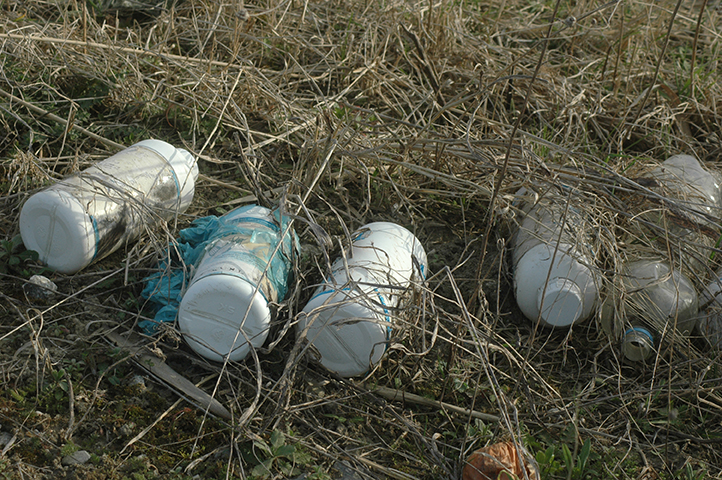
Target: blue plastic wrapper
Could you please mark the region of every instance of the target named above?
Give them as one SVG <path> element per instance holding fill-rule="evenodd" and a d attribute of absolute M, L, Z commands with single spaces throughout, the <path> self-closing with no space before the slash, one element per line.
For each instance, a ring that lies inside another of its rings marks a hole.
<path fill-rule="evenodd" d="M 259 206 L 249 205 L 234 210 L 220 217 L 212 216 L 203 217 L 194 221 L 191 227 L 182 230 L 176 243 L 170 246 L 165 260 L 161 261 L 158 267 L 159 271 L 143 280 L 145 284 L 141 296 L 148 300 L 149 306 L 154 313 L 154 320 L 140 320 L 139 327 L 147 334 L 155 334 L 160 323 L 175 321 L 183 294 L 190 280 L 191 266 L 195 265 L 201 260 L 207 246 L 217 239 L 233 235 L 252 240 L 256 244 L 263 243 L 269 247 L 254 250 L 252 261 L 262 267 L 261 272 L 268 265 L 264 279 L 249 279 L 249 281 L 261 283 L 260 291 L 268 301 L 279 301 L 285 297 L 289 285 L 293 254 L 299 247 L 298 236 L 290 229 L 277 252 L 273 255 L 284 231 L 286 231 L 290 218 L 282 215 L 278 209 L 272 211 L 273 221 L 253 215 L 243 214 Z"/>

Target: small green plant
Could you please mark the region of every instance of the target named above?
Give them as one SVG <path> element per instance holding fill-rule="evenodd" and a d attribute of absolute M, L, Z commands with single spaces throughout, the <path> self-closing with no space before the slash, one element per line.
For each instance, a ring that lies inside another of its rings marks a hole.
<path fill-rule="evenodd" d="M 76 445 L 71 441 L 70 441 L 62 447 L 60 452 L 61 456 L 66 456 L 71 455 L 75 453 L 79 450 L 79 447 Z"/>
<path fill-rule="evenodd" d="M 17 235 L 9 240 L 0 240 L 0 274 L 15 274 L 26 278 L 30 276 L 31 272 L 26 267 L 29 262 L 33 262 L 38 260 L 39 256 L 36 251 L 25 249 L 20 235 Z"/>
<path fill-rule="evenodd" d="M 540 469 L 541 476 L 544 478 L 549 478 L 552 476 L 556 475 L 564 470 L 564 466 L 556 459 L 556 447 L 551 446 L 544 450 L 540 450 L 535 457 Z"/>
<path fill-rule="evenodd" d="M 574 479 L 599 478 L 601 474 L 597 469 L 603 457 L 592 449 L 591 439 L 586 439 L 577 450 L 573 447 L 576 441 L 576 428 L 570 424 L 556 437 L 543 435 L 541 439 L 536 439 L 532 437 L 527 437 L 527 442 L 532 451 L 536 452 L 535 458 L 539 466 L 542 478 L 559 478 Z"/>
<path fill-rule="evenodd" d="M 331 480 L 331 476 L 318 466 L 311 466 L 312 471 L 306 478 L 309 480 Z"/>
<path fill-rule="evenodd" d="M 562 444 L 562 452 L 567 470 L 570 476 L 567 478 L 579 479 L 583 478 L 586 471 L 591 452 L 591 443 L 589 438 L 584 443 L 575 460 L 567 444 Z"/>
<path fill-rule="evenodd" d="M 11 477 L 10 468 L 10 462 L 9 460 L 5 458 L 1 458 L 0 461 L 0 479 L 9 480 L 13 477 Z"/>
<path fill-rule="evenodd" d="M 67 372 L 61 368 L 61 369 L 52 371 L 51 374 L 52 381 L 46 386 L 43 397 L 44 397 L 48 404 L 49 409 L 52 409 L 51 405 L 56 407 L 62 403 L 67 398 L 69 390 L 69 386 Z"/>
<path fill-rule="evenodd" d="M 706 469 L 702 468 L 695 470 L 688 461 L 681 470 L 677 473 L 676 478 L 687 480 L 700 480 L 708 478 L 708 473 Z"/>
<path fill-rule="evenodd" d="M 287 444 L 285 435 L 280 430 L 275 430 L 271 435 L 270 440 L 270 444 L 259 438 L 253 442 L 253 451 L 255 458 L 261 462 L 254 467 L 251 473 L 251 478 L 258 479 L 271 478 L 274 467 L 279 469 L 286 478 L 299 475 L 298 466 L 307 465 L 311 459 L 309 455 L 297 449 L 295 445 Z"/>
<path fill-rule="evenodd" d="M 476 418 L 473 425 L 469 425 L 468 430 L 467 437 L 471 438 L 490 439 L 493 437 L 494 433 L 492 427 L 488 424 L 486 424 L 482 419 Z"/>

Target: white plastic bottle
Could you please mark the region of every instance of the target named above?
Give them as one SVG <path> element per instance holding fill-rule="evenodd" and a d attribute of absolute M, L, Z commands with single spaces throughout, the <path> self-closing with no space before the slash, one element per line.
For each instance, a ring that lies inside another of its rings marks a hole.
<path fill-rule="evenodd" d="M 718 241 L 719 227 L 719 219 L 722 205 L 719 175 L 714 174 L 703 167 L 694 156 L 679 154 L 669 158 L 651 172 L 651 177 L 657 184 L 656 192 L 674 201 L 675 207 L 673 213 L 665 206 L 654 209 L 649 209 L 642 215 L 645 219 L 663 226 L 678 246 L 689 268 L 693 269 L 697 275 L 704 275 L 710 251 L 699 246 L 711 247 Z M 662 216 L 672 213 L 684 219 L 680 221 L 668 216 L 667 220 L 663 222 Z"/>
<path fill-rule="evenodd" d="M 633 261 L 625 267 L 623 282 L 626 300 L 624 308 L 625 327 L 621 337 L 621 351 L 626 358 L 632 361 L 641 361 L 650 358 L 659 347 L 659 336 L 665 328 L 676 328 L 677 333 L 687 337 L 695 326 L 698 310 L 698 298 L 695 287 L 689 279 L 678 270 L 672 270 L 667 262 L 657 259 Z"/>
<path fill-rule="evenodd" d="M 408 230 L 396 224 L 385 222 L 375 222 L 364 226 L 352 234 L 352 245 L 345 255 L 335 260 L 331 267 L 331 271 L 325 282 L 319 286 L 299 316 L 296 331 L 299 336 L 304 336 L 318 355 L 317 359 L 326 368 L 344 377 L 362 375 L 379 362 L 387 348 L 394 326 L 393 318 L 406 295 L 419 286 L 426 274 L 427 266 L 426 254 L 419 240 Z"/>
<path fill-rule="evenodd" d="M 656 248 L 667 248 L 667 239 L 673 239 L 673 251 L 683 254 L 674 263 L 660 254 L 656 255 L 643 254 L 648 258 L 632 261 L 623 269 L 621 282 L 623 296 L 621 318 L 617 320 L 607 301 L 602 314 L 602 324 L 607 333 L 620 340 L 622 353 L 630 361 L 639 361 L 649 359 L 659 346 L 660 334 L 665 331 L 672 335 L 689 336 L 698 320 L 699 300 L 696 286 L 687 272 L 694 272 L 694 278 L 705 278 L 709 251 L 699 246 L 712 245 L 717 238 L 719 229 L 714 219 L 720 214 L 720 184 L 716 175 L 705 169 L 696 158 L 689 155 L 674 155 L 651 171 L 650 176 L 654 183 L 651 188 L 672 201 L 674 207 L 671 211 L 666 205 L 647 209 L 639 215 L 649 222 L 656 223 L 665 228 L 668 236 L 660 235 L 658 231 L 640 234 L 639 238 L 663 237 L 663 244 Z M 715 233 L 713 237 L 703 234 L 701 227 Z M 638 252 L 630 251 L 630 258 L 636 258 Z M 649 227 L 640 225 L 642 232 Z"/>
<path fill-rule="evenodd" d="M 19 222 L 21 235 L 26 248 L 38 252 L 40 260 L 61 273 L 75 273 L 94 261 L 102 258 L 139 237 L 149 225 L 168 220 L 185 211 L 192 201 L 198 169 L 195 159 L 189 152 L 159 140 L 147 140 L 140 142 L 77 174 L 69 177 L 31 196 L 22 207 Z"/>
<path fill-rule="evenodd" d="M 715 278 L 706 287 L 701 294 L 700 305 L 704 308 L 697 321 L 697 326 L 700 333 L 712 347 L 718 349 L 722 348 L 722 267 L 716 273 Z"/>
<path fill-rule="evenodd" d="M 571 206 L 566 208 L 567 199 L 562 196 L 557 196 L 534 199 L 530 193 L 524 189 L 516 195 L 524 195 L 526 201 L 523 210 L 527 210 L 511 242 L 515 297 L 521 310 L 526 317 L 534 322 L 538 321 L 543 325 L 553 327 L 566 327 L 589 318 L 596 310 L 599 298 L 600 278 L 595 266 L 595 258 L 591 247 L 591 237 L 588 224 L 582 214 Z"/>
<path fill-rule="evenodd" d="M 708 215 L 705 218 L 687 211 L 687 216 L 699 223 L 714 224 L 714 220 L 720 216 L 721 198 L 722 193 L 719 177 L 703 167 L 695 157 L 683 154 L 679 154 L 669 158 L 652 171 L 651 175 L 661 186 L 665 196 L 676 199 L 677 203 L 699 214 Z"/>
<path fill-rule="evenodd" d="M 196 262 L 186 290 L 183 294 L 178 311 L 178 326 L 186 341 L 195 352 L 211 360 L 222 361 L 227 357 L 230 361 L 241 361 L 250 353 L 250 349 L 261 347 L 267 338 L 271 320 L 271 310 L 268 302 L 278 302 L 285 297 L 292 266 L 293 251 L 297 246 L 298 241 L 293 230 L 287 229 L 289 218 L 281 216 L 278 210 L 272 211 L 262 206 L 252 205 L 236 209 L 219 218 L 221 225 L 207 244 Z"/>

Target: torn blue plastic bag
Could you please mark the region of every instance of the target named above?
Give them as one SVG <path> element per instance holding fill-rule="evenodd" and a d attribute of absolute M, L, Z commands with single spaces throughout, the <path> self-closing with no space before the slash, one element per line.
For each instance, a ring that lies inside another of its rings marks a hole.
<path fill-rule="evenodd" d="M 255 204 L 238 208 L 220 217 L 208 216 L 195 220 L 191 227 L 181 230 L 180 236 L 174 244 L 170 245 L 165 259 L 159 265 L 157 273 L 146 278 L 141 296 L 147 299 L 155 319 L 138 322 L 146 334 L 155 334 L 160 323 L 179 321 L 179 327 L 191 346 L 205 356 L 217 360 L 231 351 L 218 352 L 218 340 L 226 340 L 230 334 L 234 351 L 249 340 L 248 327 L 257 320 L 249 321 L 249 313 L 263 316 L 259 328 L 250 328 L 253 346 L 259 342 L 270 320 L 269 302 L 278 302 L 286 296 L 290 279 L 294 252 L 298 251 L 298 238 L 289 225 L 290 217 L 282 215 L 279 209 L 273 211 Z M 202 339 L 209 335 L 211 340 Z"/>

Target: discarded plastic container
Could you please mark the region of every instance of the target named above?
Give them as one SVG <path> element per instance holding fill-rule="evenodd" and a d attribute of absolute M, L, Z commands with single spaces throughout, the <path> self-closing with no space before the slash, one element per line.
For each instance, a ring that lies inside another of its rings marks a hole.
<path fill-rule="evenodd" d="M 699 300 L 696 287 L 691 278 L 700 279 L 706 275 L 709 255 L 704 247 L 713 245 L 719 237 L 719 228 L 716 219 L 720 211 L 720 183 L 717 175 L 705 169 L 696 158 L 688 155 L 674 155 L 650 172 L 650 176 L 654 181 L 653 189 L 670 200 L 674 208 L 663 206 L 655 209 L 647 208 L 639 215 L 646 220 L 664 227 L 674 241 L 673 251 L 681 253 L 681 257 L 673 261 L 659 256 L 629 262 L 622 273 L 623 305 L 622 320 L 615 324 L 613 311 L 608 304 L 602 308 L 602 326 L 612 337 L 621 340 L 621 351 L 628 360 L 637 361 L 648 359 L 658 348 L 661 333 L 666 330 L 672 334 L 686 336 L 690 334 L 698 320 Z M 655 233 L 639 235 L 643 238 L 661 236 Z M 637 258 L 637 252 L 629 251 L 629 258 Z M 667 236 L 662 247 L 666 248 Z"/>
<path fill-rule="evenodd" d="M 716 273 L 715 279 L 703 290 L 701 294 L 700 303 L 704 309 L 697 321 L 697 327 L 700 333 L 713 348 L 722 348 L 722 267 Z"/>
<path fill-rule="evenodd" d="M 689 336 L 696 323 L 699 303 L 695 287 L 689 279 L 678 270 L 672 270 L 667 262 L 660 260 L 639 260 L 626 265 L 623 280 L 626 299 L 625 308 L 625 328 L 621 336 L 621 349 L 624 356 L 630 361 L 640 361 L 648 359 L 659 347 L 659 335 L 666 328 L 676 328 L 678 334 Z"/>
<path fill-rule="evenodd" d="M 253 205 L 236 209 L 219 218 L 220 226 L 214 232 L 194 265 L 194 272 L 178 308 L 178 326 L 189 346 L 197 353 L 210 360 L 223 361 L 226 357 L 232 361 L 242 360 L 250 353 L 250 349 L 262 346 L 267 337 L 271 320 L 269 303 L 281 301 L 286 295 L 292 265 L 293 251 L 298 244 L 294 232 L 287 228 L 288 218 L 282 218 L 278 210 L 272 211 L 264 207 Z"/>
<path fill-rule="evenodd" d="M 159 140 L 144 140 L 77 174 L 69 177 L 31 196 L 24 204 L 19 219 L 21 235 L 26 248 L 38 252 L 40 260 L 53 269 L 63 273 L 74 273 L 138 238 L 150 224 L 168 220 L 185 211 L 192 201 L 198 169 L 195 159 L 189 152 Z"/>
<path fill-rule="evenodd" d="M 594 266 L 595 260 L 593 252 L 589 248 L 592 242 L 587 221 L 581 213 L 571 206 L 566 208 L 567 199 L 561 196 L 537 199 L 528 198 L 525 206 L 526 214 L 512 240 L 511 245 L 514 270 L 514 291 L 517 302 L 523 314 L 529 319 L 550 327 L 566 327 L 589 318 L 594 313 L 598 303 L 600 279 Z M 531 193 L 523 189 L 516 194 L 531 197 Z"/>
<path fill-rule="evenodd" d="M 649 210 L 642 215 L 647 220 L 664 226 L 667 231 L 672 233 L 688 265 L 697 275 L 704 275 L 710 251 L 700 247 L 713 247 L 719 238 L 719 218 L 722 205 L 720 176 L 704 168 L 697 159 L 689 155 L 674 155 L 666 160 L 651 172 L 651 177 L 658 185 L 657 191 L 666 197 L 673 200 L 675 205 L 674 213 L 678 216 L 684 217 L 685 221 L 663 221 L 662 215 L 666 215 L 671 211 L 666 207 Z"/>
<path fill-rule="evenodd" d="M 706 169 L 701 164 L 694 156 L 679 154 L 669 158 L 651 172 L 651 176 L 661 184 L 667 197 L 678 199 L 680 205 L 683 205 L 699 215 L 687 213 L 689 217 L 697 221 L 711 224 L 715 224 L 715 219 L 719 216 L 722 199 L 721 185 L 719 177 Z M 707 217 L 700 217 L 700 214 Z"/>
<path fill-rule="evenodd" d="M 298 335 L 303 335 L 318 354 L 320 363 L 326 368 L 344 377 L 360 376 L 378 363 L 386 350 L 393 328 L 392 311 L 400 306 L 405 295 L 422 281 L 426 274 L 427 262 L 425 251 L 416 237 L 406 229 L 396 224 L 385 222 L 376 222 L 364 226 L 352 234 L 352 245 L 345 255 L 335 260 L 331 267 L 331 272 L 325 282 L 319 286 L 301 313 L 296 329 Z"/>

